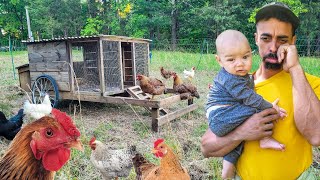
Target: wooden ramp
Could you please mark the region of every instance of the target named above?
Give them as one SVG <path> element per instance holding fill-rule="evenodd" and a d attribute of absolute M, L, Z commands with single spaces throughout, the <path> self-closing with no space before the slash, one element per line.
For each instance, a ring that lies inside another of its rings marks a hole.
<path fill-rule="evenodd" d="M 181 101 L 181 99 L 180 95 L 174 95 L 166 98 L 159 101 L 150 101 L 151 97 L 151 95 L 145 93 L 141 90 L 140 86 L 135 86 L 127 88 L 127 92 L 133 97 L 140 101 L 141 100 L 143 100 L 149 102 L 157 102 L 159 103 L 157 107 L 152 107 L 144 106 L 147 110 L 151 112 L 152 120 L 152 130 L 156 132 L 160 131 L 159 130 L 159 127 L 177 118 L 198 108 L 197 104 L 193 104 L 193 99 L 188 99 L 188 105 L 172 112 L 168 112 L 170 111 L 162 107 L 167 107 L 173 104 Z"/>
<path fill-rule="evenodd" d="M 148 94 L 143 92 L 140 87 L 141 86 L 133 86 L 128 88 L 127 87 L 127 92 L 134 98 L 142 100 L 150 100 L 152 96 Z M 169 113 L 168 110 L 161 108 L 159 108 L 159 111 L 160 115 L 165 115 Z M 152 112 L 152 108 L 146 107 L 145 107 L 148 111 Z"/>

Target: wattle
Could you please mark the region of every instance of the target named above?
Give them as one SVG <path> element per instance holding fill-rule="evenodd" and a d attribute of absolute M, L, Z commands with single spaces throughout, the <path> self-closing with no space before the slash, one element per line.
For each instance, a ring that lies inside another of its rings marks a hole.
<path fill-rule="evenodd" d="M 45 153 L 44 154 L 42 158 L 42 163 L 45 169 L 49 171 L 56 171 L 60 169 L 68 160 L 70 157 L 70 149 L 69 149 L 62 147 L 60 148 L 56 148 L 58 149 L 51 150 Z"/>

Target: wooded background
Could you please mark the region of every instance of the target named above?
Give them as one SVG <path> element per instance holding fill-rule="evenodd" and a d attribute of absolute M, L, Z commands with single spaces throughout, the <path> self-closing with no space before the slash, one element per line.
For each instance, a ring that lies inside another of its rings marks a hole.
<path fill-rule="evenodd" d="M 27 40 L 28 36 L 26 14 L 25 8 L 28 8 L 31 24 L 31 28 L 34 39 L 47 39 L 58 37 L 92 35 L 102 34 L 109 35 L 119 35 L 149 39 L 153 40 L 150 48 L 164 50 L 170 50 L 189 51 L 205 53 L 214 53 L 215 49 L 214 45 L 214 41 L 218 34 L 227 29 L 235 29 L 239 30 L 245 34 L 251 42 L 253 49 L 255 49 L 253 34 L 255 32 L 254 15 L 258 9 L 272 0 L 263 1 L 257 0 L 0 0 L 0 51 L 6 51 L 9 47 L 9 35 L 12 42 L 13 50 L 18 50 L 25 47 L 20 40 Z M 288 5 L 299 17 L 301 21 L 301 25 L 297 32 L 298 38 L 297 44 L 300 55 L 320 57 L 320 0 L 280 0 Z"/>

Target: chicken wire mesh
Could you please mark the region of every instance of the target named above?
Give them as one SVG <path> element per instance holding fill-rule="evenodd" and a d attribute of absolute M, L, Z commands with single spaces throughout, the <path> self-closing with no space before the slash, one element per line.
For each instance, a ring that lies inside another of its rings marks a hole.
<path fill-rule="evenodd" d="M 76 82 L 79 88 L 79 91 L 100 92 L 99 70 L 98 67 L 98 49 L 97 42 L 87 42 L 83 43 L 76 43 L 72 44 L 72 54 L 73 66 L 76 78 Z"/>
<path fill-rule="evenodd" d="M 134 47 L 135 51 L 135 58 L 136 68 L 137 74 L 141 74 L 147 76 L 149 76 L 148 65 L 148 58 L 149 54 L 148 45 L 144 43 L 135 43 Z"/>
<path fill-rule="evenodd" d="M 119 46 L 119 42 L 115 41 L 102 41 L 103 51 L 103 57 L 104 71 L 105 87 L 106 92 L 109 92 L 116 91 L 120 90 L 122 86 L 121 83 L 121 68 L 120 59 Z"/>

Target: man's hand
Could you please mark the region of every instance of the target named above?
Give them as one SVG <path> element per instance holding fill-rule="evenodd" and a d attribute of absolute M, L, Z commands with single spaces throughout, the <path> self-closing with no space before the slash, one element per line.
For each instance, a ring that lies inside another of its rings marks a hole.
<path fill-rule="evenodd" d="M 225 155 L 231 151 L 243 141 L 246 140 L 259 140 L 264 137 L 272 135 L 272 131 L 273 125 L 272 121 L 274 121 L 280 118 L 279 114 L 277 112 L 274 108 L 270 108 L 255 114 L 246 120 L 246 121 L 231 132 L 226 135 L 222 137 L 216 136 L 209 128 L 202 137 L 201 146 L 201 151 L 205 157 L 220 157 Z"/>
<path fill-rule="evenodd" d="M 264 137 L 273 135 L 272 134 L 272 130 L 274 125 L 273 122 L 274 121 L 280 118 L 280 116 L 278 112 L 273 108 L 270 108 L 255 114 L 248 119 L 241 125 L 237 128 L 237 131 L 234 131 L 238 134 L 235 136 L 241 139 L 239 140 L 259 140 Z"/>
<path fill-rule="evenodd" d="M 283 44 L 278 49 L 277 54 L 279 63 L 283 62 L 283 69 L 287 72 L 291 71 L 290 70 L 300 66 L 300 64 L 297 50 L 295 45 Z"/>

